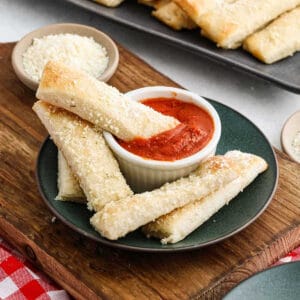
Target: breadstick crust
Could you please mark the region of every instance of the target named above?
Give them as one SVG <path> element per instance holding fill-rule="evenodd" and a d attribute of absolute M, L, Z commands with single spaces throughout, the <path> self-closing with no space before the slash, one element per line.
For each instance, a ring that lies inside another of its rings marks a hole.
<path fill-rule="evenodd" d="M 161 239 L 161 244 L 176 243 L 184 239 L 192 232 L 204 223 L 225 205 L 229 203 L 233 199 L 247 186 L 261 173 L 265 171 L 268 166 L 265 160 L 258 156 L 237 151 L 230 151 L 225 156 L 235 161 L 235 168 L 239 175 L 239 177 L 218 190 L 201 199 L 173 211 L 144 226 L 141 230 L 149 237 L 153 237 Z"/>
<path fill-rule="evenodd" d="M 140 103 L 128 99 L 115 88 L 103 82 L 101 82 L 85 73 L 67 66 L 59 62 L 49 61 L 45 67 L 43 73 L 36 95 L 38 99 L 43 100 L 51 104 L 65 109 L 92 123 L 98 128 L 108 131 L 122 140 L 128 141 L 138 137 L 147 138 L 175 127 L 179 124 L 179 121 L 172 117 L 166 116 Z"/>
<path fill-rule="evenodd" d="M 39 101 L 34 104 L 33 109 L 36 113 L 48 131 L 56 145 L 66 159 L 68 164 L 78 180 L 83 191 L 87 198 L 89 208 L 98 211 L 104 207 L 104 205 L 111 201 L 115 201 L 133 194 L 120 171 L 117 161 L 106 144 L 101 132 L 96 132 L 93 128 L 91 124 L 64 110 L 48 104 L 42 101 Z"/>
<path fill-rule="evenodd" d="M 233 169 L 231 160 L 222 156 L 217 156 L 209 159 L 188 177 L 180 179 L 171 183 L 167 183 L 160 188 L 152 191 L 134 195 L 118 201 L 109 203 L 100 211 L 93 216 L 90 221 L 96 230 L 103 236 L 111 240 L 115 240 L 140 227 L 176 209 L 205 196 L 218 189 L 237 178 L 237 172 Z"/>
<path fill-rule="evenodd" d="M 151 7 L 158 9 L 159 8 L 162 6 L 171 2 L 171 0 L 138 0 L 138 3 L 141 4 Z"/>
<path fill-rule="evenodd" d="M 73 174 L 61 152 L 59 150 L 58 153 L 58 174 L 57 176 L 58 180 L 57 184 L 58 188 L 58 194 L 54 200 L 67 201 L 82 203 L 86 203 L 86 198 L 80 186 L 78 181 Z"/>
<path fill-rule="evenodd" d="M 193 29 L 197 27 L 197 26 L 193 21 L 177 4 L 173 2 L 168 3 L 160 6 L 155 10 L 152 13 L 152 15 L 165 24 L 175 30 L 189 29 Z"/>
<path fill-rule="evenodd" d="M 217 43 L 218 46 L 227 49 L 233 49 L 238 48 L 247 37 L 256 31 L 260 29 L 283 13 L 294 8 L 300 4 L 300 0 L 263 0 L 265 1 L 257 0 L 240 0 L 233 3 L 229 3 L 220 7 L 217 7 L 202 16 L 199 20 L 198 24 L 203 30 L 205 36 Z"/>
<path fill-rule="evenodd" d="M 173 0 L 178 6 L 182 8 L 186 13 L 195 23 L 199 25 L 199 21 L 201 17 L 202 16 L 209 11 L 216 8 L 216 7 L 221 6 L 225 3 L 232 3 L 238 0 Z"/>
<path fill-rule="evenodd" d="M 243 44 L 243 48 L 254 56 L 258 59 L 267 64 L 271 64 L 294 54 L 295 52 L 300 51 L 300 7 L 284 14 L 274 21 L 264 29 L 252 35 L 245 40 Z"/>
<path fill-rule="evenodd" d="M 92 0 L 102 5 L 109 7 L 116 7 L 121 4 L 124 0 Z"/>

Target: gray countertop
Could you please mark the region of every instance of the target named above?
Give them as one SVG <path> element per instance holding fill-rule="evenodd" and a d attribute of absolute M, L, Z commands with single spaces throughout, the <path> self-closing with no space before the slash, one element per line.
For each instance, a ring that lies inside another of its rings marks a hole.
<path fill-rule="evenodd" d="M 160 71 L 186 88 L 204 96 L 226 104 L 245 115 L 261 128 L 274 146 L 280 148 L 280 133 L 285 120 L 294 112 L 300 109 L 300 95 L 293 94 L 249 75 L 230 69 L 201 57 L 169 45 L 158 40 L 152 36 L 120 25 L 77 7 L 62 0 L 0 0 L 0 42 L 16 41 L 29 32 L 47 24 L 63 22 L 73 22 L 93 26 L 105 32 Z"/>

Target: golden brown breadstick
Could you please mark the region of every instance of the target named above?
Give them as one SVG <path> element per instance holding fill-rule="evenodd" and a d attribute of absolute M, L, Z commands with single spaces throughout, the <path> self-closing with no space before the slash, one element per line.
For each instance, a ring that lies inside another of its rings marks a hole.
<path fill-rule="evenodd" d="M 69 67 L 59 62 L 49 62 L 45 67 L 43 73 L 37 92 L 37 98 L 45 101 L 51 104 L 65 109 L 92 123 L 98 128 L 106 130 L 110 132 L 119 138 L 126 141 L 139 137 L 148 138 L 154 135 L 173 128 L 180 123 L 175 118 L 164 115 L 155 111 L 149 107 L 128 99 L 115 88 L 103 82 L 101 82 L 85 73 Z"/>
<path fill-rule="evenodd" d="M 238 0 L 173 0 L 177 5 L 181 7 L 194 22 L 199 25 L 199 21 L 202 16 L 209 11 L 216 8 L 221 6 L 225 3 L 232 3 Z"/>
<path fill-rule="evenodd" d="M 267 164 L 264 159 L 254 155 L 237 151 L 230 151 L 225 156 L 235 161 L 235 166 L 239 175 L 238 178 L 229 183 L 205 197 L 199 200 L 177 209 L 168 214 L 161 217 L 143 227 L 143 231 L 148 237 L 152 236 L 161 239 L 162 244 L 171 243 L 175 243 L 183 239 L 206 221 L 220 209 L 227 204 L 257 177 L 262 172 L 266 170 Z"/>
<path fill-rule="evenodd" d="M 166 214 L 177 208 L 201 198 L 222 187 L 226 184 L 237 178 L 237 173 L 232 166 L 232 160 L 223 156 L 216 156 L 209 159 L 205 162 L 195 171 L 188 177 L 180 179 L 174 182 L 165 184 L 161 188 L 151 191 L 125 198 L 118 201 L 109 203 L 100 211 L 91 218 L 91 223 L 98 232 L 103 236 L 109 239 L 114 240 L 124 236 L 128 233 L 156 219 L 161 216 Z"/>
<path fill-rule="evenodd" d="M 205 36 L 217 43 L 221 48 L 233 49 L 239 47 L 248 36 L 264 26 L 271 21 L 276 18 L 281 14 L 296 7 L 296 6 L 300 4 L 300 0 L 251 0 L 238 0 L 236 2 L 224 5 L 211 10 L 200 18 L 198 24 L 204 31 Z"/>
<path fill-rule="evenodd" d="M 250 52 L 254 56 L 264 62 L 270 64 L 292 55 L 297 51 L 300 51 L 300 7 L 284 14 L 274 21 L 269 25 L 267 27 L 256 33 L 255 33 L 246 39 L 243 44 L 244 49 Z"/>
<path fill-rule="evenodd" d="M 138 0 L 138 3 L 141 4 L 151 7 L 158 8 L 163 5 L 171 2 L 171 0 Z"/>
<path fill-rule="evenodd" d="M 105 6 L 110 7 L 115 7 L 121 4 L 124 0 L 92 0 L 94 1 Z"/>
<path fill-rule="evenodd" d="M 55 199 L 58 200 L 65 201 L 69 201 L 82 203 L 86 203 L 86 198 L 80 186 L 78 181 L 73 174 L 61 152 L 59 150 L 58 153 L 58 183 L 58 194 Z"/>
<path fill-rule="evenodd" d="M 100 210 L 106 203 L 126 197 L 132 194 L 132 192 L 121 173 L 117 162 L 107 145 L 101 133 L 95 131 L 91 124 L 81 119 L 75 115 L 67 111 L 48 104 L 42 101 L 39 101 L 34 104 L 33 109 L 36 113 L 48 131 L 58 148 L 63 154 L 76 177 L 88 200 L 88 207 L 96 211 Z"/>
<path fill-rule="evenodd" d="M 152 13 L 153 16 L 170 27 L 175 30 L 188 29 L 193 29 L 197 27 L 197 26 L 187 14 L 175 3 L 171 1 L 162 5 L 157 5 L 157 8 Z"/>

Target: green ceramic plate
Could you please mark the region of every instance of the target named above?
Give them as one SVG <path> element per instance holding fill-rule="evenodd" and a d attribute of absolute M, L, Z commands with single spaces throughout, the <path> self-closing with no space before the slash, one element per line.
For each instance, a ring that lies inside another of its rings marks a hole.
<path fill-rule="evenodd" d="M 222 154 L 230 150 L 235 149 L 256 154 L 261 156 L 268 162 L 269 166 L 268 170 L 262 174 L 227 206 L 223 208 L 209 220 L 186 238 L 182 241 L 175 244 L 165 245 L 161 245 L 158 239 L 148 239 L 138 230 L 117 241 L 110 241 L 100 236 L 91 226 L 89 222 L 92 213 L 87 210 L 85 205 L 62 202 L 54 200 L 57 193 L 57 148 L 49 138 L 47 138 L 41 148 L 38 159 L 37 166 L 37 179 L 40 191 L 46 203 L 55 215 L 61 220 L 76 231 L 94 240 L 107 245 L 128 250 L 152 252 L 175 252 L 196 249 L 222 240 L 238 232 L 247 226 L 257 218 L 264 210 L 271 200 L 277 184 L 278 174 L 276 157 L 270 144 L 261 131 L 251 122 L 239 113 L 224 105 L 214 101 L 210 101 L 219 113 L 222 124 L 222 134 L 220 142 L 218 146 L 217 153 Z"/>
<path fill-rule="evenodd" d="M 271 268 L 256 274 L 248 279 L 242 282 L 225 296 L 222 300 L 238 300 L 242 299 L 253 300 L 296 300 L 300 299 L 300 262 L 293 262 Z"/>

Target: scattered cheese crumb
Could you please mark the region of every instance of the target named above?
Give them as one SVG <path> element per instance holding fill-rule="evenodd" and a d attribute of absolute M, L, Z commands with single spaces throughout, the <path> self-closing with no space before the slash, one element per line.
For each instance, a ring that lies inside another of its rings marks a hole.
<path fill-rule="evenodd" d="M 70 66 L 84 71 L 97 78 L 104 72 L 108 65 L 109 58 L 108 58 L 106 49 L 91 37 L 80 36 L 75 34 L 58 34 L 56 35 L 50 35 L 34 39 L 32 45 L 23 53 L 23 65 L 26 72 L 33 80 L 40 81 L 44 67 L 49 60 L 61 61 Z"/>

